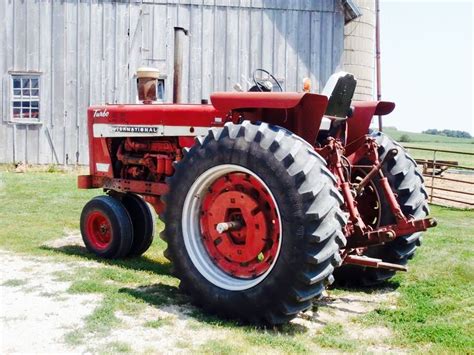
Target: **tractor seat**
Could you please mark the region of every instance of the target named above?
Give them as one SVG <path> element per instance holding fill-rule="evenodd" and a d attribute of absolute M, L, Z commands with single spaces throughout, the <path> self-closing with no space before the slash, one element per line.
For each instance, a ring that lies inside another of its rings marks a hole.
<path fill-rule="evenodd" d="M 340 71 L 331 75 L 326 84 L 322 92 L 322 94 L 328 97 L 328 104 L 323 119 L 321 123 L 320 130 L 329 130 L 333 121 L 345 120 L 350 116 L 352 99 L 354 94 L 357 82 L 353 75 L 349 73 Z"/>

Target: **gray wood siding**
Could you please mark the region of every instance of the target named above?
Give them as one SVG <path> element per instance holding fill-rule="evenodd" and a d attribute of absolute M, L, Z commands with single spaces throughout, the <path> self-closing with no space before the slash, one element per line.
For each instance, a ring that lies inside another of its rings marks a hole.
<path fill-rule="evenodd" d="M 135 71 L 139 66 L 156 66 L 166 77 L 166 100 L 171 102 L 173 69 L 173 26 L 181 26 L 190 30 L 190 37 L 185 46 L 183 96 L 185 102 L 198 103 L 215 91 L 230 90 L 237 81 L 245 88 L 254 68 L 263 67 L 283 80 L 286 91 L 299 91 L 304 77 L 310 77 L 318 91 L 340 63 L 343 51 L 343 31 L 344 21 L 337 0 L 168 0 L 143 1 L 131 0 L 113 1 L 83 0 L 1 0 L 0 5 L 0 19 L 2 26 L 0 37 L 0 115 L 0 162 L 22 161 L 33 164 L 55 163 L 53 146 L 61 163 L 75 164 L 77 153 L 81 164 L 88 164 L 86 121 L 86 108 L 92 104 L 136 102 Z M 36 71 L 41 73 L 40 125 L 11 124 L 11 75 L 13 71 Z"/>

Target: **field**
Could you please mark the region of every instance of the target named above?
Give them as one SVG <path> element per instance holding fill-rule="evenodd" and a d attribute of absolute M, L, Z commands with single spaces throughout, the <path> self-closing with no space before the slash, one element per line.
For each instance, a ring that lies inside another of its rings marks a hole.
<path fill-rule="evenodd" d="M 1 332 L 4 337 L 0 345 L 2 353 L 17 351 L 63 352 L 67 351 L 105 353 L 130 352 L 244 353 L 387 352 L 474 353 L 474 260 L 474 212 L 432 206 L 432 214 L 439 220 L 439 226 L 425 234 L 423 246 L 411 263 L 409 272 L 400 274 L 380 288 L 358 290 L 332 289 L 313 311 L 302 315 L 290 324 L 279 328 L 265 329 L 242 325 L 209 316 L 189 304 L 189 300 L 177 290 L 178 280 L 169 275 L 170 265 L 163 256 L 164 243 L 157 238 L 150 249 L 143 257 L 121 261 L 98 260 L 84 250 L 78 231 L 78 220 L 83 205 L 93 196 L 102 193 L 98 190 L 83 191 L 75 189 L 75 175 L 71 173 L 13 173 L 4 170 L 0 172 L 0 255 L 2 262 L 0 289 L 2 296 Z"/>
<path fill-rule="evenodd" d="M 402 145 L 408 147 L 416 147 L 434 149 L 446 150 L 466 152 L 474 154 L 474 139 L 456 138 L 418 133 L 401 131 L 388 127 L 383 129 L 385 133 L 397 141 L 400 141 L 402 135 L 408 136 L 408 142 L 401 142 Z M 474 168 L 474 156 L 438 152 L 435 159 L 457 161 L 460 165 L 472 167 Z M 413 149 L 408 149 L 413 158 L 433 160 L 433 152 Z"/>

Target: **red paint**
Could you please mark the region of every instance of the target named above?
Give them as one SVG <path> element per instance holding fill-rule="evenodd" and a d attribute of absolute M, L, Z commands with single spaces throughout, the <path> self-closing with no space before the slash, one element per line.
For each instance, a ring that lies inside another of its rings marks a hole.
<path fill-rule="evenodd" d="M 243 120 L 268 122 L 285 128 L 300 136 L 311 144 L 315 143 L 322 117 L 326 108 L 327 100 L 325 96 L 306 93 L 218 93 L 211 95 L 212 105 L 167 104 L 149 105 L 115 105 L 95 106 L 88 108 L 88 123 L 90 167 L 90 176 L 78 178 L 78 187 L 89 188 L 115 186 L 121 191 L 133 191 L 139 193 L 150 190 L 144 183 L 164 183 L 165 176 L 170 176 L 174 173 L 173 162 L 182 159 L 182 149 L 191 147 L 194 143 L 194 136 L 105 138 L 93 136 L 93 124 L 149 126 L 187 126 L 191 135 L 197 129 L 223 126 L 228 120 L 236 123 Z M 142 185 L 137 191 L 131 189 L 122 181 L 135 181 L 134 185 Z"/>
<path fill-rule="evenodd" d="M 228 112 L 232 110 L 236 110 L 248 108 L 267 108 L 288 109 L 296 107 L 307 94 L 306 93 L 286 92 L 244 92 L 240 93 L 230 92 L 217 92 L 212 94 L 210 98 L 212 105 L 221 111 Z M 319 95 L 311 94 L 314 96 L 321 96 Z"/>
<path fill-rule="evenodd" d="M 170 176 L 174 173 L 173 162 L 180 160 L 181 155 L 181 151 L 176 142 L 175 138 L 154 138 L 141 137 L 133 138 L 127 137 L 119 144 L 116 154 L 117 161 L 121 163 L 116 169 L 116 174 L 119 174 L 120 178 L 125 179 L 142 180 L 156 182 L 162 181 L 166 176 Z"/>
<path fill-rule="evenodd" d="M 279 221 L 276 207 L 266 188 L 256 179 L 243 173 L 231 173 L 216 180 L 209 189 L 209 193 L 203 198 L 200 223 L 205 247 L 210 256 L 218 267 L 223 271 L 236 277 L 249 279 L 254 278 L 266 272 L 271 266 L 277 255 L 280 240 Z M 237 221 L 243 225 L 240 229 L 218 233 L 216 229 L 217 223 Z"/>
<path fill-rule="evenodd" d="M 195 138 L 194 137 L 182 136 L 183 137 L 178 137 L 179 146 L 182 148 L 189 148 L 193 146 L 195 142 Z"/>
<path fill-rule="evenodd" d="M 90 175 L 78 176 L 78 188 L 100 188 L 121 193 L 131 192 L 141 194 L 155 209 L 157 213 L 162 213 L 165 207 L 161 198 L 168 190 L 166 179 L 174 174 L 174 163 L 182 160 L 184 149 L 194 146 L 196 130 L 203 132 L 203 128 L 222 127 L 227 122 L 239 123 L 243 121 L 264 122 L 285 128 L 315 146 L 321 121 L 327 106 L 328 97 L 307 93 L 250 93 L 216 93 L 211 96 L 211 105 L 162 104 L 156 105 L 111 105 L 90 107 L 88 111 L 88 122 L 90 165 Z M 276 207 L 262 184 L 254 178 L 241 173 L 234 173 L 216 180 L 203 200 L 201 221 L 201 229 L 207 251 L 216 264 L 225 272 L 240 278 L 254 278 L 266 272 L 275 258 L 281 241 Z M 380 164 L 375 140 L 367 135 L 373 115 L 386 115 L 396 107 L 392 102 L 353 102 L 354 110 L 345 127 L 347 139 L 344 146 L 344 131 L 339 131 L 315 149 L 326 161 L 329 169 L 336 177 L 336 185 L 344 197 L 344 206 L 350 217 L 345 231 L 349 247 L 361 247 L 386 242 L 388 237 L 393 238 L 429 228 L 433 222 L 428 219 L 415 220 L 412 216 L 404 216 L 393 192 L 382 175 L 380 180 L 396 224 L 376 229 L 363 222 L 368 211 L 357 205 L 365 201 L 355 199 L 354 190 L 349 173 L 351 166 L 363 159 L 373 166 Z M 186 131 L 184 136 L 160 136 L 136 137 L 131 134 L 125 137 L 93 137 L 93 124 L 105 124 L 123 126 L 151 126 L 171 129 L 177 126 Z M 95 214 L 88 223 L 96 247 L 105 247 L 111 238 L 110 224 L 105 217 Z M 215 230 L 217 223 L 242 220 L 241 228 L 219 233 Z M 350 253 L 343 250 L 343 256 Z"/>
<path fill-rule="evenodd" d="M 78 188 L 81 189 L 88 189 L 93 188 L 92 176 L 90 175 L 79 175 L 78 178 Z"/>
<path fill-rule="evenodd" d="M 95 187 L 102 187 L 107 190 L 111 190 L 124 193 L 129 192 L 134 192 L 139 194 L 160 196 L 165 194 L 168 190 L 168 185 L 163 182 L 158 183 L 156 182 L 143 181 L 124 179 L 111 179 L 105 178 L 96 181 Z"/>
<path fill-rule="evenodd" d="M 211 100 L 214 106 L 220 110 L 228 112 L 232 111 L 235 118 L 246 119 L 252 121 L 261 121 L 280 126 L 285 128 L 300 136 L 310 144 L 314 144 L 316 140 L 322 118 L 326 109 L 328 100 L 326 96 L 307 93 L 273 93 L 248 92 L 244 93 L 216 93 L 211 96 Z"/>
<path fill-rule="evenodd" d="M 110 244 L 112 240 L 112 227 L 110 222 L 108 218 L 99 211 L 93 211 L 87 215 L 86 223 L 87 235 L 91 244 L 98 250 L 103 250 L 107 248 Z"/>
<path fill-rule="evenodd" d="M 386 115 L 393 111 L 395 107 L 395 103 L 384 101 L 357 101 L 353 103 L 354 110 L 352 116 L 347 121 L 347 131 L 346 154 L 348 156 L 352 154 L 360 145 L 364 143 L 364 138 L 368 131 L 373 117 L 375 115 Z"/>

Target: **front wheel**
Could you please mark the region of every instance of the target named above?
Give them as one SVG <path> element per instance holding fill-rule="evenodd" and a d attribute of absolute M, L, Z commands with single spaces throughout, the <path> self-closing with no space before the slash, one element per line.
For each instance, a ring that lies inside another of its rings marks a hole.
<path fill-rule="evenodd" d="M 245 122 L 241 125 L 227 124 L 224 128 L 211 130 L 207 137 L 196 144 L 176 167 L 176 172 L 169 180 L 169 191 L 165 198 L 167 207 L 164 216 L 165 228 L 161 236 L 169 245 L 164 255 L 174 264 L 174 273 L 181 280 L 180 288 L 189 294 L 195 302 L 211 312 L 253 323 L 280 324 L 288 321 L 311 306 L 311 300 L 321 294 L 327 284 L 332 282 L 332 271 L 340 264 L 339 248 L 345 244 L 342 228 L 346 219 L 340 208 L 342 198 L 334 187 L 335 179 L 325 166 L 325 162 L 300 139 L 281 129 L 264 124 L 258 125 Z"/>
<path fill-rule="evenodd" d="M 129 253 L 133 243 L 133 230 L 130 216 L 126 209 L 120 200 L 110 196 L 98 196 L 89 201 L 84 207 L 81 215 L 80 226 L 82 237 L 85 245 L 88 250 L 97 256 L 104 258 L 118 258 L 123 257 Z"/>
<path fill-rule="evenodd" d="M 122 197 L 122 202 L 130 216 L 132 222 L 133 232 L 133 243 L 127 257 L 134 257 L 139 256 L 146 252 L 153 242 L 155 227 L 155 219 L 152 211 L 144 199 L 139 195 L 131 193 L 127 193 Z"/>

